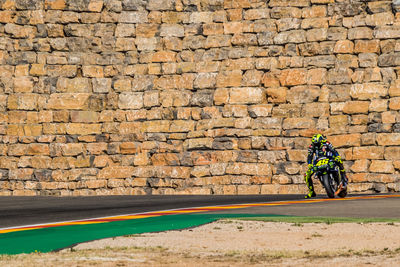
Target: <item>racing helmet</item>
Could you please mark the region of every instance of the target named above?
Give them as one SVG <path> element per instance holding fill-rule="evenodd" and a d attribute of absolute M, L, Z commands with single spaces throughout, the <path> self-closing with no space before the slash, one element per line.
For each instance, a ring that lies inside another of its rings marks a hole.
<path fill-rule="evenodd" d="M 312 138 L 312 143 L 314 146 L 318 146 L 318 147 L 325 143 L 327 142 L 325 141 L 327 141 L 325 136 L 321 134 L 315 134 Z"/>

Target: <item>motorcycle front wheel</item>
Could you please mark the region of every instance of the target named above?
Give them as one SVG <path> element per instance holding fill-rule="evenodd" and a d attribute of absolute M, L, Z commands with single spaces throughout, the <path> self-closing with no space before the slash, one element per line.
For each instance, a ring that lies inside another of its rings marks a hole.
<path fill-rule="evenodd" d="M 333 184 L 331 184 L 330 178 L 328 174 L 324 174 L 322 177 L 322 184 L 324 187 L 329 198 L 334 198 L 335 196 L 335 189 Z"/>

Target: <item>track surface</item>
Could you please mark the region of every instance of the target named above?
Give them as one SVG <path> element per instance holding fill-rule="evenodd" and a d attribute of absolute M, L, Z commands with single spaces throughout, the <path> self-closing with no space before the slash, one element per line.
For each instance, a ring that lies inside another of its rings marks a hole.
<path fill-rule="evenodd" d="M 212 213 L 235 214 L 263 214 L 267 213 L 272 214 L 302 216 L 315 216 L 338 217 L 367 218 L 400 218 L 400 197 L 396 197 L 394 198 L 370 199 L 343 200 L 312 203 L 297 204 L 265 207 L 254 207 L 241 209 L 218 211 Z"/>
<path fill-rule="evenodd" d="M 239 196 L 203 195 L 201 196 L 104 196 L 82 197 L 0 197 L 0 228 L 8 227 L 53 222 L 75 220 L 116 215 L 138 213 L 163 210 L 205 206 L 262 202 L 292 200 L 297 200 L 303 197 L 299 195 L 263 195 Z"/>
<path fill-rule="evenodd" d="M 0 227 L 7 227 L 83 219 L 116 215 L 137 213 L 172 209 L 218 205 L 294 200 L 302 200 L 302 195 L 263 195 L 229 196 L 210 196 L 125 196 L 83 197 L 62 198 L 56 197 L 0 197 Z M 296 204 L 288 206 L 256 207 L 232 210 L 231 213 L 275 214 L 313 216 L 367 217 L 383 217 L 400 218 L 400 197 L 384 199 L 368 199 L 336 201 L 318 203 Z"/>

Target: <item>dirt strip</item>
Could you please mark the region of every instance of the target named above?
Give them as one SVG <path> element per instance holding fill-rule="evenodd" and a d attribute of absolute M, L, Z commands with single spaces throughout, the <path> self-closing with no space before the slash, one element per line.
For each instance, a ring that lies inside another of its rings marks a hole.
<path fill-rule="evenodd" d="M 72 265 L 87 266 L 95 264 L 101 266 L 138 266 L 142 265 L 163 266 L 241 266 L 245 265 L 260 266 L 267 264 L 274 266 L 293 266 L 294 264 L 302 266 L 324 266 L 328 265 L 347 266 L 368 266 L 372 264 L 382 266 L 395 266 L 400 260 L 400 223 L 337 223 L 333 224 L 319 223 L 289 223 L 242 221 L 227 219 L 190 229 L 157 233 L 152 233 L 105 239 L 77 245 L 73 249 L 69 249 L 56 253 L 4 256 L 0 260 L 0 265 L 7 266 L 39 265 L 45 263 L 54 266 L 68 266 Z"/>

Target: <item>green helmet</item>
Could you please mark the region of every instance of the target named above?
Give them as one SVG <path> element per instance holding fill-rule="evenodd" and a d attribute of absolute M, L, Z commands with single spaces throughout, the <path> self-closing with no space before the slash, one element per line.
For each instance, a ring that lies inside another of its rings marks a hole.
<path fill-rule="evenodd" d="M 312 143 L 313 145 L 317 145 L 319 146 L 327 141 L 325 136 L 324 136 L 321 134 L 315 134 L 312 138 Z"/>

